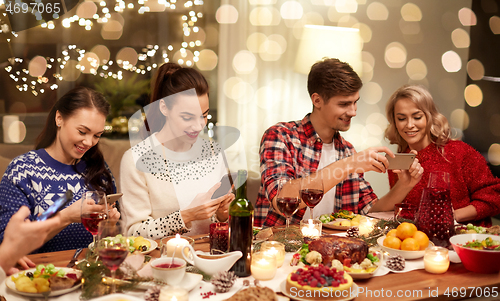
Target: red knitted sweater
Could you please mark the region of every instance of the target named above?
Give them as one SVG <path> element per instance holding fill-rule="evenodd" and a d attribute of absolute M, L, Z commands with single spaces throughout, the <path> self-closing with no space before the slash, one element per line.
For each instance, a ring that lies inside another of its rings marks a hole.
<path fill-rule="evenodd" d="M 432 143 L 418 153 L 417 157 L 424 170 L 422 178 L 406 197 L 404 201 L 419 206 L 423 190 L 427 186 L 429 175 L 431 171 L 444 171 L 450 173 L 450 194 L 454 209 L 462 208 L 471 204 L 476 208 L 477 216 L 473 224 L 491 227 L 491 217 L 500 213 L 500 179 L 495 177 L 491 172 L 483 156 L 469 145 L 461 141 L 453 141 L 448 142 L 445 146 L 442 155 L 434 143 Z M 398 179 L 398 175 L 389 170 L 388 174 L 391 188 L 394 186 Z M 408 148 L 406 152 L 410 152 Z"/>

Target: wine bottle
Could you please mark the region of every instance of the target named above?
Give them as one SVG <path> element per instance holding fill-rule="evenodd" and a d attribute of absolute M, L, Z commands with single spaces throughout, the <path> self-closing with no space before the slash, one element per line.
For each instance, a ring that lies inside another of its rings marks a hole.
<path fill-rule="evenodd" d="M 235 199 L 232 202 L 229 207 L 229 220 L 230 244 L 229 251 L 241 251 L 243 255 L 233 266 L 231 269 L 237 276 L 244 277 L 251 275 L 251 253 L 253 237 L 253 218 L 254 210 L 253 206 L 246 196 L 246 188 L 247 170 L 238 170 L 237 187 Z"/>

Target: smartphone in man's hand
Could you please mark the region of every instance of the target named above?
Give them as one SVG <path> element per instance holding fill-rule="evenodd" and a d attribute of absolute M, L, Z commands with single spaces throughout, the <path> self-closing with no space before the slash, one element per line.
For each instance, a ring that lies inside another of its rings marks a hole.
<path fill-rule="evenodd" d="M 47 210 L 37 216 L 36 219 L 38 221 L 42 221 L 46 220 L 54 215 L 61 210 L 68 204 L 70 203 L 73 197 L 73 195 L 72 191 L 68 190 L 64 195 L 59 197 Z"/>

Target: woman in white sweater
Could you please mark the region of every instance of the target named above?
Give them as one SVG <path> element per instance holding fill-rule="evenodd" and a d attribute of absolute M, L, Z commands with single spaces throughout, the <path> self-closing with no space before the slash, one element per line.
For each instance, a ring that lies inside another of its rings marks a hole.
<path fill-rule="evenodd" d="M 208 83 L 201 73 L 194 69 L 182 67 L 174 63 L 168 63 L 161 66 L 153 80 L 151 102 L 145 109 L 147 115 L 145 128 L 149 131 L 142 136 L 148 137 L 136 144 L 124 154 L 121 163 L 121 185 L 124 195 L 120 203 L 122 216 L 126 223 L 129 235 L 140 236 L 156 239 L 176 233 L 194 235 L 208 232 L 210 222 L 228 220 L 228 206 L 235 196 L 229 191 L 221 197 L 212 199 L 213 194 L 220 185 L 220 181 L 227 169 L 222 156 L 222 149 L 215 143 L 198 137 L 206 123 L 209 110 Z"/>

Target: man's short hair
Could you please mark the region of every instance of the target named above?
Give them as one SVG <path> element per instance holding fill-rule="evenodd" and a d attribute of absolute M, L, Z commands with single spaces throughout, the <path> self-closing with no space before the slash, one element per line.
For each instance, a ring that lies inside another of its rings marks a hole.
<path fill-rule="evenodd" d="M 308 89 L 309 95 L 316 93 L 322 97 L 326 103 L 331 97 L 339 95 L 346 96 L 351 95 L 359 91 L 363 85 L 361 80 L 357 73 L 352 68 L 349 64 L 334 58 L 325 58 L 321 61 L 318 61 L 312 66 L 308 76 Z"/>

